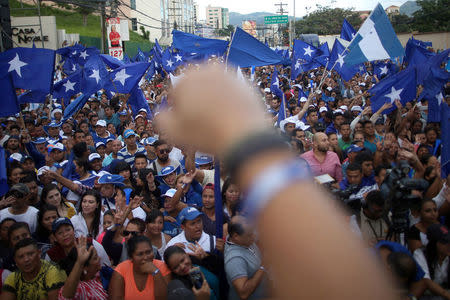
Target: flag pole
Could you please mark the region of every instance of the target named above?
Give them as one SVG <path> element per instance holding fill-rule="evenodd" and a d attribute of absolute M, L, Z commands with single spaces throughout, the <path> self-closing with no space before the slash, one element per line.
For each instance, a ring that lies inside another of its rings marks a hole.
<path fill-rule="evenodd" d="M 233 35 L 230 42 L 228 46 L 226 58 L 225 63 L 226 70 L 228 66 L 228 58 L 232 43 L 234 39 L 237 28 L 237 26 L 236 26 L 234 31 L 233 34 Z"/>

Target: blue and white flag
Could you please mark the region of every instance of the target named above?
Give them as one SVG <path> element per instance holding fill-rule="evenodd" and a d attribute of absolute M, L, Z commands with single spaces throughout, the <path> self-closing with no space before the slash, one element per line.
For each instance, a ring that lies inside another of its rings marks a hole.
<path fill-rule="evenodd" d="M 84 94 L 90 95 L 94 93 L 103 88 L 108 80 L 108 72 L 101 56 L 93 56 L 88 60 L 84 66 L 82 79 L 81 90 Z"/>
<path fill-rule="evenodd" d="M 116 58 L 106 54 L 101 54 L 100 56 L 103 61 L 109 68 L 114 69 L 115 69 L 124 65 L 126 64 L 122 61 Z"/>
<path fill-rule="evenodd" d="M 364 22 L 354 38 L 348 47 L 349 52 L 345 58 L 345 63 L 349 65 L 359 64 L 364 62 L 391 58 L 392 59 L 404 56 L 404 50 L 381 4 L 378 4 L 369 16 Z"/>
<path fill-rule="evenodd" d="M 294 40 L 292 57 L 291 76 L 291 81 L 297 78 L 299 74 L 318 67 L 321 65 L 312 59 L 320 54 L 319 50 L 313 46 L 303 41 L 299 40 Z"/>
<path fill-rule="evenodd" d="M 390 71 L 391 69 L 390 67 L 391 63 L 382 61 L 379 61 L 377 62 L 372 63 L 373 70 L 373 74 L 377 75 L 378 79 L 382 80 L 381 79 L 389 75 L 390 75 Z"/>
<path fill-rule="evenodd" d="M 345 19 L 344 20 L 342 26 L 340 37 L 342 39 L 350 42 L 356 35 L 356 31 L 350 23 Z"/>
<path fill-rule="evenodd" d="M 241 68 L 255 66 L 255 67 L 262 66 L 283 64 L 284 59 L 274 51 L 240 28 L 237 27 L 229 47 L 228 58 L 228 62 L 236 66 L 240 66 Z"/>
<path fill-rule="evenodd" d="M 150 63 L 139 62 L 141 63 L 134 63 L 125 65 L 115 70 L 109 74 L 109 80 L 105 84 L 105 89 L 111 91 L 118 93 L 130 93 L 138 84 L 150 65 Z"/>
<path fill-rule="evenodd" d="M 14 48 L 1 53 L 0 54 L 0 77 L 4 77 L 8 74 L 11 75 L 14 88 L 20 88 L 30 90 L 41 91 L 49 93 L 52 87 L 56 53 L 54 50 L 37 48 Z"/>
<path fill-rule="evenodd" d="M 379 110 L 384 103 L 392 103 L 393 107 L 384 111 L 383 114 L 387 114 L 396 109 L 394 102 L 395 100 L 399 100 L 404 105 L 408 102 L 413 101 L 416 97 L 416 70 L 414 67 L 410 67 L 398 73 L 380 81 L 374 88 L 370 89 L 369 92 L 376 95 L 371 97 L 371 106 L 373 113 Z"/>
<path fill-rule="evenodd" d="M 64 110 L 64 115 L 63 119 L 66 120 L 73 116 L 76 113 L 82 108 L 84 107 L 90 96 L 90 94 L 82 94 L 79 96 L 70 103 Z"/>
<path fill-rule="evenodd" d="M 442 91 L 434 95 L 430 95 L 425 98 L 428 100 L 428 108 L 427 123 L 432 123 L 436 122 L 437 123 L 441 121 L 441 105 L 444 101 L 443 93 Z M 421 97 L 425 92 L 424 90 L 421 95 Z"/>
<path fill-rule="evenodd" d="M 167 73 L 173 73 L 176 69 L 177 67 L 183 63 L 183 56 L 179 53 L 173 53 L 171 48 L 169 47 L 163 52 L 162 59 L 162 66 Z"/>
<path fill-rule="evenodd" d="M 80 50 L 78 54 L 72 57 L 78 65 L 83 66 L 85 65 L 90 58 L 100 55 L 100 52 L 98 48 L 94 47 L 90 47 Z"/>
<path fill-rule="evenodd" d="M 82 77 L 82 72 L 81 70 L 71 75 L 56 83 L 53 88 L 52 95 L 55 98 L 59 99 L 64 98 L 64 103 L 66 107 L 68 105 L 72 96 L 77 94 L 81 91 Z"/>
<path fill-rule="evenodd" d="M 278 77 L 278 73 L 276 69 L 275 69 L 272 75 L 272 77 L 270 87 L 271 92 L 275 95 L 281 99 L 283 96 L 284 95 L 280 87 L 280 82 Z"/>
<path fill-rule="evenodd" d="M 330 61 L 328 65 L 328 69 L 331 69 L 334 65 L 334 68 L 342 78 L 346 81 L 350 80 L 356 73 L 360 72 L 360 66 L 363 66 L 363 64 L 350 66 L 345 63 L 344 60 L 346 56 L 345 52 L 345 48 L 340 42 L 336 38 L 330 56 Z"/>

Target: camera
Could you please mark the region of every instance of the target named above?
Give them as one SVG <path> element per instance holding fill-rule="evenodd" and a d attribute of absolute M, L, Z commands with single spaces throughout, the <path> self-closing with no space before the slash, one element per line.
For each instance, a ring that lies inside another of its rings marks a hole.
<path fill-rule="evenodd" d="M 427 189 L 429 184 L 425 179 L 412 179 L 408 176 L 410 172 L 411 168 L 406 161 L 400 161 L 396 167 L 390 170 L 380 188 L 382 196 L 389 201 L 392 214 L 392 224 L 390 230 L 394 233 L 403 233 L 407 231 L 409 226 L 408 218 L 409 216 L 409 210 L 420 203 L 421 198 L 411 194 L 411 190 L 418 190 L 423 191 Z"/>
<path fill-rule="evenodd" d="M 200 289 L 201 288 L 203 284 L 203 280 L 204 280 L 201 272 L 200 269 L 196 268 L 194 268 L 189 272 L 189 276 L 192 283 L 196 289 Z"/>
<path fill-rule="evenodd" d="M 362 199 L 357 197 L 354 194 L 358 193 L 359 187 L 357 184 L 352 184 L 347 187 L 347 188 L 343 190 L 334 188 L 330 188 L 330 191 L 334 197 L 339 200 L 346 205 L 347 205 L 351 212 L 355 213 L 355 214 L 359 212 L 361 208 Z"/>

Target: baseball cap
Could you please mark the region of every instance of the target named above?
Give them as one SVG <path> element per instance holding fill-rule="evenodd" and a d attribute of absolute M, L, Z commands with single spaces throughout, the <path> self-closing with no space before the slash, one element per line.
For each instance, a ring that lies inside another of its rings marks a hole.
<path fill-rule="evenodd" d="M 264 91 L 266 93 L 270 93 L 271 92 L 270 88 L 265 88 Z"/>
<path fill-rule="evenodd" d="M 186 220 L 190 220 L 190 221 L 195 219 L 201 215 L 202 215 L 202 212 L 198 211 L 196 208 L 192 207 L 186 207 L 179 213 L 179 217 L 180 223 L 182 223 Z"/>
<path fill-rule="evenodd" d="M 57 150 L 64 151 L 64 145 L 61 143 L 54 143 L 56 144 L 48 145 L 49 151 L 50 152 L 54 150 Z"/>
<path fill-rule="evenodd" d="M 168 167 L 164 167 L 161 171 L 159 176 L 166 176 L 174 172 L 175 172 L 175 168 L 172 166 L 166 166 Z"/>
<path fill-rule="evenodd" d="M 69 225 L 73 227 L 73 225 L 69 218 L 63 217 L 65 218 L 59 218 L 54 221 L 53 220 L 52 227 L 52 232 L 55 233 L 58 229 L 60 226 L 65 225 Z"/>
<path fill-rule="evenodd" d="M 307 98 L 305 97 L 301 97 L 300 100 L 300 102 L 307 102 Z"/>
<path fill-rule="evenodd" d="M 119 112 L 118 115 L 121 115 L 126 116 L 127 115 L 127 111 L 125 110 L 123 110 Z"/>
<path fill-rule="evenodd" d="M 133 131 L 135 130 L 130 129 L 128 129 L 124 131 L 123 137 L 125 138 L 129 138 L 131 136 L 136 136 L 137 134 Z"/>
<path fill-rule="evenodd" d="M 39 144 L 46 143 L 47 141 L 44 137 L 40 137 L 36 139 L 37 140 L 31 141 L 35 144 Z"/>
<path fill-rule="evenodd" d="M 40 168 L 39 167 L 37 174 L 38 177 L 42 175 L 44 175 L 42 174 L 46 171 L 50 171 L 50 167 L 48 166 L 44 166 Z"/>
<path fill-rule="evenodd" d="M 116 186 L 124 186 L 123 180 L 124 182 L 124 177 L 120 175 L 114 174 L 105 174 L 98 179 L 98 183 L 101 184 L 112 184 Z"/>
<path fill-rule="evenodd" d="M 157 140 L 157 139 L 153 137 L 149 137 L 145 139 L 144 138 L 143 144 L 146 145 L 153 145 Z"/>
<path fill-rule="evenodd" d="M 339 107 L 341 110 L 348 110 L 348 107 L 345 105 L 343 105 Z"/>
<path fill-rule="evenodd" d="M 95 145 L 95 147 L 96 149 L 101 146 L 105 146 L 105 143 L 101 142 L 97 142 Z"/>
<path fill-rule="evenodd" d="M 106 144 L 110 142 L 116 140 L 113 138 L 109 138 L 106 140 Z"/>
<path fill-rule="evenodd" d="M 90 162 L 94 161 L 96 159 L 101 159 L 101 156 L 97 153 L 93 153 L 89 155 L 88 160 Z"/>
<path fill-rule="evenodd" d="M 96 124 L 96 126 L 106 127 L 107 125 L 105 120 L 98 120 Z"/>
<path fill-rule="evenodd" d="M 375 122 L 375 125 L 381 125 L 379 124 L 383 125 L 384 123 L 384 119 L 382 117 L 378 118 Z"/>
<path fill-rule="evenodd" d="M 7 121 L 11 121 L 15 122 L 18 120 L 14 117 L 9 117 L 8 116 Z"/>
<path fill-rule="evenodd" d="M 47 127 L 54 127 L 52 128 L 60 127 L 61 125 L 61 123 L 58 123 L 54 121 L 50 122 L 52 123 L 49 123 Z"/>
<path fill-rule="evenodd" d="M 145 108 L 141 108 L 138 112 L 138 113 L 143 112 L 147 113 L 147 110 Z"/>
<path fill-rule="evenodd" d="M 19 153 L 15 153 L 11 154 L 9 158 L 10 162 L 15 161 L 13 160 L 20 162 L 18 163 L 22 163 L 24 159 L 23 155 Z"/>
<path fill-rule="evenodd" d="M 353 106 L 351 109 L 351 111 L 357 111 L 362 112 L 362 110 L 361 106 Z"/>
<path fill-rule="evenodd" d="M 13 185 L 10 190 L 11 192 L 16 191 L 23 195 L 23 196 L 28 194 L 30 192 L 28 187 L 23 183 L 18 183 L 14 185 Z"/>
<path fill-rule="evenodd" d="M 433 224 L 428 227 L 427 232 L 427 237 L 429 241 L 434 241 L 446 244 L 450 243 L 450 234 L 448 229 L 446 226 L 439 224 Z"/>
<path fill-rule="evenodd" d="M 213 162 L 213 158 L 211 156 L 205 155 L 203 155 L 197 158 L 195 158 L 195 164 L 199 166 L 201 165 L 205 165 Z"/>
<path fill-rule="evenodd" d="M 359 152 L 363 150 L 364 148 L 358 146 L 354 144 L 353 144 L 347 148 L 347 154 L 354 152 Z"/>
<path fill-rule="evenodd" d="M 144 120 L 144 116 L 140 114 L 139 114 L 135 116 L 135 120 L 137 120 L 139 118 L 143 118 Z"/>
<path fill-rule="evenodd" d="M 162 197 L 173 197 L 175 194 L 177 190 L 172 188 L 168 190 L 167 190 L 165 194 L 162 195 Z"/>
<path fill-rule="evenodd" d="M 325 107 L 322 107 L 319 109 L 319 113 L 325 112 L 329 110 Z"/>

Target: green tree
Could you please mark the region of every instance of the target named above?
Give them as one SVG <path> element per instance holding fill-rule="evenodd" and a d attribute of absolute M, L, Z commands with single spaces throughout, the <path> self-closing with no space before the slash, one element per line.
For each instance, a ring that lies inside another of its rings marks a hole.
<path fill-rule="evenodd" d="M 140 26 L 141 34 L 142 32 L 142 37 L 147 40 L 149 40 L 150 36 L 150 32 L 145 30 L 145 27 L 144 26 Z"/>
<path fill-rule="evenodd" d="M 357 12 L 352 9 L 332 8 L 325 6 L 315 5 L 317 6 L 317 10 L 309 14 L 302 19 L 295 22 L 295 29 L 296 35 L 312 33 L 320 35 L 339 34 L 341 30 L 342 24 L 345 19 L 357 30 L 361 24 L 362 20 Z"/>
<path fill-rule="evenodd" d="M 450 31 L 450 0 L 417 0 L 417 4 L 422 8 L 415 12 L 413 16 L 413 29 L 419 31 L 423 32 L 442 31 Z"/>
<path fill-rule="evenodd" d="M 412 24 L 413 18 L 406 16 L 408 15 L 402 14 L 391 14 L 390 13 L 389 18 L 394 29 L 396 33 L 407 33 L 412 32 Z"/>
<path fill-rule="evenodd" d="M 234 28 L 235 29 L 233 25 L 229 25 L 225 28 L 221 29 L 217 29 L 215 30 L 215 34 L 218 36 L 231 36 L 231 33 L 234 32 Z"/>

